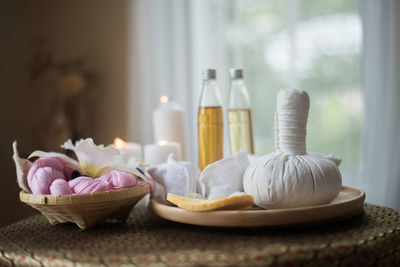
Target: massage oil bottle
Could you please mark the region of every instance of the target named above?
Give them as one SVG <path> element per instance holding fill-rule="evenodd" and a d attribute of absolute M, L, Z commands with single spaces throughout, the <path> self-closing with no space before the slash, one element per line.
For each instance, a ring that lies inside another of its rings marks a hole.
<path fill-rule="evenodd" d="M 252 126 L 251 112 L 249 95 L 243 81 L 243 71 L 240 69 L 230 69 L 231 86 L 230 90 L 228 114 L 228 119 L 231 153 L 233 154 L 241 149 L 248 154 L 254 154 L 254 150 Z"/>
<path fill-rule="evenodd" d="M 216 84 L 216 71 L 212 69 L 208 69 L 203 72 L 203 87 L 200 98 L 200 102 L 198 112 L 198 147 L 199 167 L 201 171 L 209 164 L 223 158 L 223 119 L 220 94 L 219 89 Z"/>

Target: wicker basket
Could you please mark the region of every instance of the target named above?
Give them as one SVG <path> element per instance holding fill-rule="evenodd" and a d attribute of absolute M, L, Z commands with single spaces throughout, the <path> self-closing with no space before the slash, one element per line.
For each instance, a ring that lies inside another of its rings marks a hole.
<path fill-rule="evenodd" d="M 45 216 L 51 224 L 70 222 L 76 223 L 80 228 L 85 229 L 90 227 L 108 218 L 113 218 L 126 221 L 133 206 L 144 196 L 152 190 L 149 184 L 146 184 L 138 186 L 111 191 L 87 194 L 59 196 L 53 195 L 40 195 L 30 194 L 23 191 L 20 192 L 20 200 L 38 210 Z"/>

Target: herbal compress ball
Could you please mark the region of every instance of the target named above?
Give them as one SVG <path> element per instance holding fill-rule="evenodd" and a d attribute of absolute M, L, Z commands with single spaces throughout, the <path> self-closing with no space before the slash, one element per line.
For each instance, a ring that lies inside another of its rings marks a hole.
<path fill-rule="evenodd" d="M 323 204 L 331 202 L 341 190 L 341 174 L 337 166 L 340 162 L 340 159 L 316 153 L 307 153 L 306 148 L 306 128 L 310 101 L 308 95 L 305 91 L 295 90 L 282 90 L 278 93 L 277 102 L 277 107 L 275 119 L 275 133 L 276 151 L 263 156 L 249 165 L 245 172 L 243 180 L 244 191 L 248 194 L 252 195 L 257 206 L 267 209 L 276 208 L 288 208 Z"/>

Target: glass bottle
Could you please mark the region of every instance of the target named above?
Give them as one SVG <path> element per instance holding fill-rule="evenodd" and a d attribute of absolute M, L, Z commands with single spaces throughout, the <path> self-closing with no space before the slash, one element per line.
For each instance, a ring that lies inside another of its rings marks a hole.
<path fill-rule="evenodd" d="M 216 83 L 216 71 L 212 69 L 203 71 L 203 86 L 200 98 L 198 113 L 198 147 L 199 167 L 201 171 L 209 164 L 223 158 L 223 120 L 220 93 Z"/>
<path fill-rule="evenodd" d="M 252 130 L 251 107 L 249 95 L 243 81 L 243 71 L 240 69 L 231 69 L 229 70 L 231 81 L 231 85 L 229 98 L 228 119 L 231 153 L 233 154 L 241 149 L 248 154 L 254 154 L 253 134 Z"/>

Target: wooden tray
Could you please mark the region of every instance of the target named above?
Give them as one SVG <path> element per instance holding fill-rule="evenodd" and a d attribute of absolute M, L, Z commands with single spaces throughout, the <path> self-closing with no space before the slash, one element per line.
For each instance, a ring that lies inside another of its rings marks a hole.
<path fill-rule="evenodd" d="M 297 208 L 264 210 L 265 209 L 254 208 L 241 210 L 227 211 L 216 211 L 198 212 L 185 210 L 177 207 L 164 205 L 152 199 L 150 203 L 150 208 L 159 216 L 165 219 L 177 222 L 189 224 L 205 226 L 228 227 L 249 227 L 272 226 L 282 226 L 323 222 L 337 220 L 352 217 L 363 212 L 363 206 L 365 198 L 365 193 L 361 190 L 355 188 L 343 186 L 341 191 L 335 199 L 331 203 L 327 204 Z"/>

